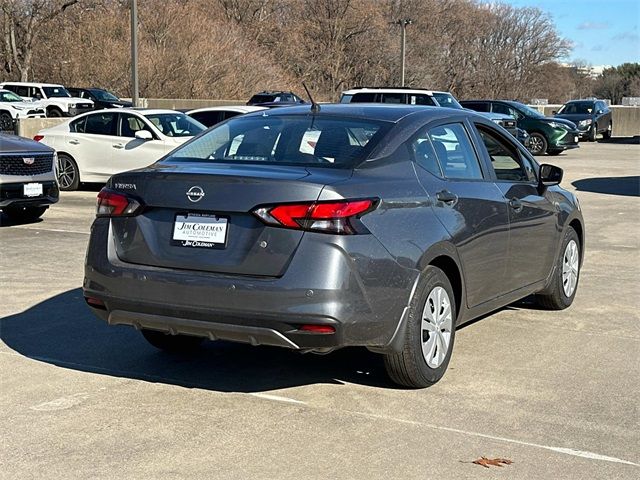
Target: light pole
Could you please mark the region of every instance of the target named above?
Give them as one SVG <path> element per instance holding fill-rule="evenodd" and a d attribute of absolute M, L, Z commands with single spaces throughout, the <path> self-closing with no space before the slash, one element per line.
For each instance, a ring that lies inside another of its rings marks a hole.
<path fill-rule="evenodd" d="M 131 62 L 132 102 L 134 107 L 138 106 L 139 99 L 138 97 L 139 93 L 138 74 L 138 48 L 137 27 L 138 23 L 137 16 L 137 0 L 131 0 Z"/>
<path fill-rule="evenodd" d="M 401 86 L 405 86 L 405 61 L 406 39 L 406 27 L 412 24 L 412 19 L 400 19 L 393 23 L 401 25 Z"/>

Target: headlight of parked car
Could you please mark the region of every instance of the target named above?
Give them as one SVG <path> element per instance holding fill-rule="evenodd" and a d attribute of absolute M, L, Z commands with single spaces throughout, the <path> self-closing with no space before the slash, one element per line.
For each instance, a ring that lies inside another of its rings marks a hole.
<path fill-rule="evenodd" d="M 12 109 L 13 108 L 16 110 L 23 110 L 26 108 L 23 106 L 12 105 Z"/>
<path fill-rule="evenodd" d="M 71 103 L 70 105 L 69 103 L 69 108 L 76 108 L 77 106 L 77 104 L 75 103 Z"/>
<path fill-rule="evenodd" d="M 591 124 L 592 123 L 592 119 L 587 119 L 583 120 L 580 120 L 578 123 L 579 126 L 587 126 Z"/>
<path fill-rule="evenodd" d="M 554 128 L 558 128 L 566 130 L 568 130 L 571 128 L 566 125 L 561 123 L 554 122 L 550 122 L 549 125 Z"/>

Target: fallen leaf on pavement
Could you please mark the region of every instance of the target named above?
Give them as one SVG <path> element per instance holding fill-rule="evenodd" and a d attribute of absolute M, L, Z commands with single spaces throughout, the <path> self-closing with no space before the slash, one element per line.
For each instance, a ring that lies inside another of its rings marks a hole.
<path fill-rule="evenodd" d="M 471 462 L 471 463 L 475 464 L 480 465 L 486 468 L 490 468 L 490 466 L 502 467 L 504 463 L 504 465 L 509 465 L 513 463 L 510 459 L 498 458 L 490 459 L 484 456 L 480 458 Z"/>

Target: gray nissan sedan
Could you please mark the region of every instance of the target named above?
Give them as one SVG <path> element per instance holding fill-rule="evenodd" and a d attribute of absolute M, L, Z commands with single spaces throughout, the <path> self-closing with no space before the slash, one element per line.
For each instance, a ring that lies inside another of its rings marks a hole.
<path fill-rule="evenodd" d="M 116 174 L 100 193 L 86 259 L 84 297 L 95 314 L 110 323 L 137 327 L 153 346 L 169 351 L 193 350 L 203 339 L 235 341 L 321 353 L 347 346 L 362 346 L 383 355 L 390 379 L 408 387 L 427 387 L 442 378 L 451 357 L 456 327 L 534 293 L 545 308 L 561 310 L 571 305 L 576 292 L 584 250 L 584 223 L 576 196 L 560 187 L 562 169 L 540 164 L 506 131 L 484 117 L 463 110 L 392 105 L 345 104 L 280 108 L 233 118 L 201 134 L 147 168 Z"/>

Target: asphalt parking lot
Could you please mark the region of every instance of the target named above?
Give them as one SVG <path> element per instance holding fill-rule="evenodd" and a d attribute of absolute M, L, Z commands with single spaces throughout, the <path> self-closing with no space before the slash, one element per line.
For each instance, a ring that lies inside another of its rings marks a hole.
<path fill-rule="evenodd" d="M 347 349 L 325 356 L 301 355 L 287 350 L 212 342 L 192 356 L 171 356 L 153 349 L 133 328 L 108 326 L 91 315 L 82 299 L 83 262 L 97 189 L 66 193 L 39 223 L 0 227 L 1 300 L 0 305 L 0 346 L 2 433 L 0 479 L 49 478 L 184 478 L 423 479 L 506 478 L 637 479 L 640 471 L 640 144 L 616 143 L 581 143 L 581 149 L 543 160 L 565 168 L 564 187 L 578 192 L 586 221 L 587 250 L 576 301 L 570 309 L 560 312 L 541 311 L 522 301 L 459 330 L 452 361 L 443 381 L 426 390 L 402 390 L 387 381 L 380 358 L 365 350 Z M 510 466 L 485 468 L 470 462 L 482 456 L 512 459 Z"/>

